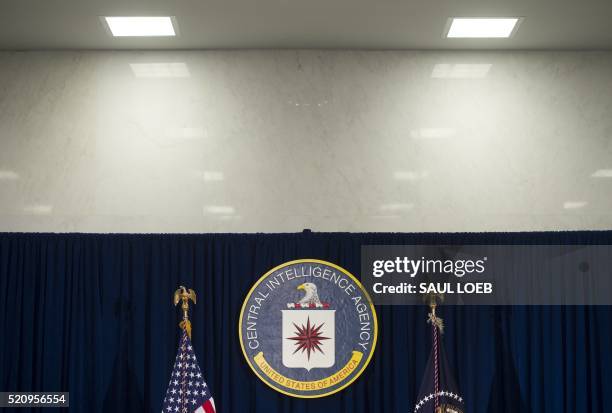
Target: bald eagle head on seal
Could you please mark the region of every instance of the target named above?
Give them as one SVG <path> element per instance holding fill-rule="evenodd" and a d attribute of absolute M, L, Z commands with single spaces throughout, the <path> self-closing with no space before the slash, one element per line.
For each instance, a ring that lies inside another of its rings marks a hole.
<path fill-rule="evenodd" d="M 303 298 L 298 302 L 301 306 L 308 306 L 312 304 L 317 305 L 321 305 L 321 302 L 318 296 L 317 289 L 316 285 L 312 283 L 303 283 L 296 288 L 299 290 L 304 290 L 305 294 Z"/>

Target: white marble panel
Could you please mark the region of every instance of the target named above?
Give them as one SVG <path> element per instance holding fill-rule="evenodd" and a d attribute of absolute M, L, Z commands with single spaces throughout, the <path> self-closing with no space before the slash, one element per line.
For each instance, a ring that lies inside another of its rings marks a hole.
<path fill-rule="evenodd" d="M 0 52 L 0 231 L 92 232 L 295 232 L 307 227 L 317 231 L 495 231 L 606 229 L 612 228 L 612 52 L 481 52 L 197 51 L 127 52 Z"/>

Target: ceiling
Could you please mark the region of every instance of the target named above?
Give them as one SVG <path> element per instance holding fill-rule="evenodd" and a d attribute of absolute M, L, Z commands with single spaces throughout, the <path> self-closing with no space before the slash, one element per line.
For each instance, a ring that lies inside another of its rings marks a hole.
<path fill-rule="evenodd" d="M 257 48 L 331 48 L 356 49 L 612 49 L 612 0 L 396 0 L 120 0 L 0 0 L 0 49 L 8 50 L 35 49 L 214 49 Z M 177 16 L 180 35 L 173 38 L 111 38 L 98 16 L 106 15 L 164 15 Z M 445 39 L 441 35 L 450 16 L 475 17 L 521 16 L 526 17 L 515 36 L 509 39 Z"/>

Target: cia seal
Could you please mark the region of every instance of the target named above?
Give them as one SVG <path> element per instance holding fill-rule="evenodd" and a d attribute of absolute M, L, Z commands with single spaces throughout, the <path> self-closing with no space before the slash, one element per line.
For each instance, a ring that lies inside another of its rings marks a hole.
<path fill-rule="evenodd" d="M 303 259 L 285 263 L 273 268 L 260 278 L 248 293 L 241 310 L 239 324 L 240 343 L 245 357 L 250 367 L 265 384 L 286 395 L 305 398 L 323 397 L 342 390 L 358 378 L 367 366 L 373 354 L 377 339 L 377 320 L 374 307 L 366 291 L 357 279 L 346 270 L 329 262 L 313 259 Z"/>

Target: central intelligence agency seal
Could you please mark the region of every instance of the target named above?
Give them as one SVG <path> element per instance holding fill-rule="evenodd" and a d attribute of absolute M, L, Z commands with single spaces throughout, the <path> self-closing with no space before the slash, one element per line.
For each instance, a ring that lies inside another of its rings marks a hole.
<path fill-rule="evenodd" d="M 374 307 L 366 291 L 357 279 L 346 270 L 329 262 L 313 259 L 303 259 L 284 263 L 270 270 L 259 279 L 249 292 L 242 307 L 239 323 L 239 336 L 244 355 L 250 367 L 265 384 L 286 395 L 304 398 L 322 397 L 342 390 L 358 378 L 367 366 L 373 354 L 377 339 L 377 320 Z"/>

